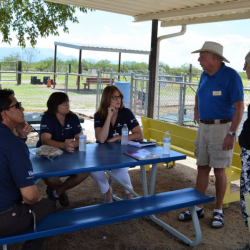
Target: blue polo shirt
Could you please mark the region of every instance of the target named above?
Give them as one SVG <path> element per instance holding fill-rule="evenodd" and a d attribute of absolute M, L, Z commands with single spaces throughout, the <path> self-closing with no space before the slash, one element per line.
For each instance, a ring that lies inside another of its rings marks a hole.
<path fill-rule="evenodd" d="M 22 188 L 30 186 L 35 185 L 34 181 L 32 164 L 29 159 L 29 151 L 27 145 L 19 138 L 4 124 L 0 123 L 0 186 L 0 211 L 6 210 L 11 207 L 14 203 L 22 200 L 22 196 L 20 190 Z"/>
<path fill-rule="evenodd" d="M 197 93 L 198 95 L 199 119 L 232 119 L 234 112 L 234 102 L 244 100 L 243 86 L 242 81 L 238 73 L 233 69 L 227 66 L 223 63 L 222 67 L 217 71 L 214 75 L 210 76 L 204 71 L 201 76 Z"/>
<path fill-rule="evenodd" d="M 121 135 L 121 131 L 124 124 L 127 124 L 127 126 L 130 132 L 133 128 L 134 128 L 139 125 L 139 124 L 137 120 L 131 110 L 127 108 L 123 108 L 118 110 L 118 115 L 114 126 L 114 128 L 110 122 L 110 124 L 108 138 L 106 139 L 108 139 L 112 138 L 114 133 L 119 133 L 117 134 Z M 100 119 L 99 114 L 99 112 L 96 112 L 94 116 L 94 128 L 101 127 L 103 127 L 106 119 Z"/>
<path fill-rule="evenodd" d="M 60 142 L 65 142 L 66 139 L 72 139 L 78 134 L 81 132 L 81 127 L 78 116 L 72 113 L 66 115 L 65 120 L 64 126 L 62 126 L 55 115 L 51 115 L 45 114 L 42 116 L 40 128 L 40 135 L 39 140 L 36 147 L 40 147 L 42 145 L 41 140 L 41 135 L 44 133 L 48 133 L 52 135 L 51 139 Z"/>

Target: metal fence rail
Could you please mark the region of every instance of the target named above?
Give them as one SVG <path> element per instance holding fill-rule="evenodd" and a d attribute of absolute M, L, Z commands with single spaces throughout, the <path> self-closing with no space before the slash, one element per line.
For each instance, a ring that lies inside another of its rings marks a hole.
<path fill-rule="evenodd" d="M 107 84 L 102 82 L 101 78 L 109 78 L 111 84 L 113 78 L 115 82 L 130 82 L 130 88 L 129 92 L 130 98 L 129 107 L 136 116 L 147 116 L 148 105 L 154 105 L 148 102 L 148 95 L 149 73 L 143 74 L 110 72 L 102 72 L 98 69 L 97 75 L 89 74 L 64 73 L 42 72 L 29 72 L 11 71 L 12 74 L 18 75 L 21 80 L 19 86 L 16 82 L 1 78 L 0 82 L 3 88 L 10 88 L 14 90 L 18 99 L 23 102 L 26 111 L 42 111 L 46 110 L 46 103 L 51 93 L 55 91 L 62 91 L 67 93 L 71 101 L 70 106 L 71 110 L 92 117 L 98 108 L 103 90 Z M 181 125 L 187 125 L 196 126 L 193 122 L 195 96 L 198 86 L 197 82 L 188 83 L 186 73 L 182 76 L 164 75 L 160 75 L 156 89 L 156 99 L 155 103 L 156 119 Z M 90 91 L 84 91 L 84 84 L 87 78 L 97 78 L 96 84 L 91 84 Z M 246 108 L 250 102 L 250 88 L 244 88 L 245 102 Z M 52 81 L 52 87 L 47 87 L 47 81 L 50 77 Z M 247 116 L 247 112 L 245 112 L 239 131 L 240 131 L 243 123 Z M 54 74 L 56 81 L 55 89 L 53 87 L 53 82 Z M 0 75 L 8 73 L 10 71 L 0 71 Z M 31 82 L 35 79 L 35 83 Z"/>

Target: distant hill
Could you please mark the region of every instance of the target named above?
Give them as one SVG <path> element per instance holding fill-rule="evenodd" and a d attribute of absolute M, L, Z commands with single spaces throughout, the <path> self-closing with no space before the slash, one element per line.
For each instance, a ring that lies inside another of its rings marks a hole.
<path fill-rule="evenodd" d="M 23 50 L 19 47 L 11 47 L 13 48 L 5 47 L 0 47 L 0 61 L 2 61 L 4 57 L 7 57 L 11 55 L 12 54 L 19 53 L 20 55 L 24 54 Z M 35 62 L 40 62 L 38 61 L 44 60 L 48 58 L 54 58 L 54 50 L 52 49 L 40 48 L 36 48 L 40 53 L 36 55 Z M 57 57 L 62 60 L 64 61 L 72 59 L 74 59 L 78 60 L 78 57 L 72 56 L 67 56 L 58 52 L 57 53 Z M 98 60 L 87 58 L 82 58 L 85 60 L 89 62 L 92 61 L 90 62 L 96 63 L 97 61 Z"/>

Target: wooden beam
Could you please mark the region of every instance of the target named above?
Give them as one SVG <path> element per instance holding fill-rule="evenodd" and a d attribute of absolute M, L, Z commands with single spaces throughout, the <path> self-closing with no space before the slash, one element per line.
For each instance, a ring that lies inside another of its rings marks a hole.
<path fill-rule="evenodd" d="M 57 50 L 57 45 L 55 45 L 54 58 L 54 72 L 55 74 L 56 72 L 56 64 Z M 56 82 L 56 75 L 54 74 L 53 81 L 53 88 L 55 88 Z"/>

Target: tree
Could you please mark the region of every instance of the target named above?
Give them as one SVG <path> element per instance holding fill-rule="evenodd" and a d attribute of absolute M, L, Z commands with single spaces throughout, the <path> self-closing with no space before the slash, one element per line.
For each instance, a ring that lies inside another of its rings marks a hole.
<path fill-rule="evenodd" d="M 30 64 L 32 64 L 35 60 L 36 56 L 40 53 L 40 51 L 33 48 L 30 48 L 22 50 L 24 51 L 24 60 L 26 63 L 24 65 L 25 70 L 28 71 L 29 69 Z"/>
<path fill-rule="evenodd" d="M 4 56 L 3 61 L 10 62 L 15 62 L 23 60 L 22 59 L 21 55 L 17 52 L 16 53 L 10 54 L 10 56 L 5 57 Z"/>
<path fill-rule="evenodd" d="M 80 12 L 87 13 L 87 8 L 77 7 L 49 2 L 45 2 L 40 0 L 6 0 L 4 1 L 0 1 L 0 32 L 3 36 L 2 42 L 8 43 L 10 44 L 12 40 L 10 36 L 11 26 L 17 33 L 18 45 L 25 49 L 26 45 L 26 39 L 29 40 L 32 47 L 36 46 L 38 36 L 44 37 L 48 37 L 50 35 L 59 36 L 58 28 L 63 26 L 63 31 L 68 34 L 68 28 L 66 24 L 67 21 L 70 21 L 74 23 L 78 23 L 78 19 L 75 15 L 76 10 L 79 8 Z"/>

